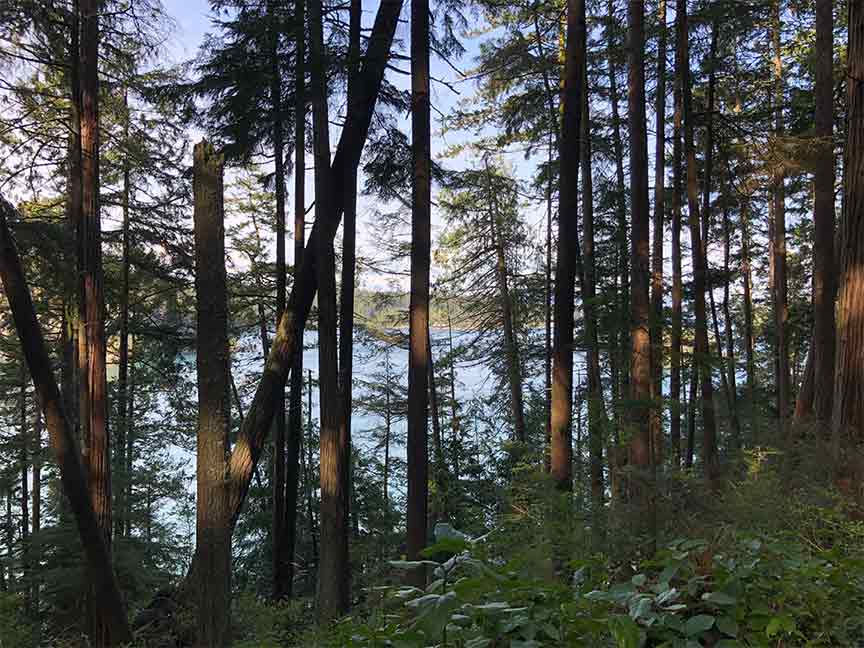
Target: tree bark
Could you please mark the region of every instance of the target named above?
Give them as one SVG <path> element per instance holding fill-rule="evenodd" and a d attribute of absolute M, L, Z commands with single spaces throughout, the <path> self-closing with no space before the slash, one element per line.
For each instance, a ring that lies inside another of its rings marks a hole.
<path fill-rule="evenodd" d="M 585 71 L 586 33 L 585 0 L 567 0 L 567 27 L 562 99 L 562 114 L 559 143 L 559 214 L 554 307 L 553 366 L 551 416 L 551 474 L 557 489 L 568 491 L 572 489 L 572 410 L 575 282 L 576 278 L 576 257 L 579 253 L 578 226 L 578 175 L 580 160 L 580 138 L 581 134 L 583 75 Z"/>
<path fill-rule="evenodd" d="M 813 348 L 814 360 L 814 408 L 817 419 L 824 422 L 830 421 L 833 396 L 836 324 L 835 320 L 836 272 L 834 256 L 835 209 L 834 203 L 835 165 L 833 139 L 833 27 L 833 0 L 816 0 L 815 114 L 815 135 L 819 139 L 818 158 L 814 174 L 815 201 L 814 206 L 813 293 L 814 325 Z"/>
<path fill-rule="evenodd" d="M 112 517 L 110 450 L 107 422 L 107 388 L 104 291 L 103 286 L 99 184 L 99 85 L 98 74 L 99 30 L 99 0 L 80 0 L 81 26 L 81 151 L 82 209 L 78 232 L 79 250 L 79 274 L 82 314 L 79 332 L 83 332 L 83 352 L 78 364 L 85 372 L 86 379 L 80 379 L 84 401 L 80 415 L 88 417 L 85 428 L 89 487 L 94 508 L 109 553 L 111 549 Z M 110 626 L 91 594 L 88 617 L 92 643 L 100 647 L 111 643 Z"/>
<path fill-rule="evenodd" d="M 412 150 L 413 172 L 412 196 L 410 282 L 407 450 L 408 493 L 407 498 L 407 555 L 409 560 L 418 560 L 427 540 L 428 478 L 428 383 L 430 352 L 428 340 L 431 237 L 431 137 L 430 114 L 429 11 L 429 0 L 411 0 L 411 60 Z M 410 574 L 409 579 L 414 585 L 423 586 L 425 582 L 425 571 L 421 567 Z"/>
<path fill-rule="evenodd" d="M 832 419 L 832 429 L 837 454 L 841 442 L 849 438 L 860 442 L 864 428 L 864 398 L 862 394 L 864 383 L 864 364 L 861 360 L 864 349 L 864 328 L 861 324 L 864 311 L 864 277 L 860 270 L 864 260 L 864 154 L 864 47 L 864 6 L 857 2 L 850 2 L 848 17 L 847 119 L 846 152 L 844 171 L 844 210 L 840 234 L 840 274 L 837 316 L 838 331 Z"/>
<path fill-rule="evenodd" d="M 227 334 L 228 314 L 224 239 L 223 172 L 224 159 L 205 140 L 195 145 L 193 172 L 196 271 L 195 275 L 197 327 L 200 334 L 196 336 L 196 363 L 199 407 L 197 437 L 196 572 L 198 578 L 197 601 L 197 645 L 202 647 L 230 645 L 231 567 L 231 534 L 225 489 L 227 440 L 230 427 L 230 359 Z"/>
<path fill-rule="evenodd" d="M 632 435 L 629 450 L 629 462 L 643 471 L 652 461 L 650 429 L 651 371 L 651 349 L 649 331 L 650 312 L 649 291 L 649 223 L 650 217 L 648 179 L 648 164 L 645 99 L 644 54 L 645 41 L 644 30 L 644 3 L 640 0 L 630 0 L 628 4 L 628 107 L 630 147 L 631 256 L 632 262 L 630 296 L 630 409 L 628 417 Z"/>
<path fill-rule="evenodd" d="M 27 382 L 26 371 L 22 363 L 21 371 L 20 398 L 19 462 L 21 490 L 20 494 L 21 524 L 22 580 L 25 584 L 29 582 L 33 576 L 30 571 L 30 539 L 29 526 L 30 522 L 29 515 L 29 486 L 28 482 L 29 464 L 29 427 L 26 386 Z M 31 614 L 29 592 L 25 591 L 25 610 Z"/>
<path fill-rule="evenodd" d="M 45 415 L 51 449 L 58 464 L 63 492 L 67 497 L 80 534 L 88 569 L 88 578 L 93 585 L 94 600 L 106 623 L 110 647 L 132 640 L 127 620 L 125 606 L 117 584 L 103 532 L 89 496 L 89 488 L 74 433 L 65 414 L 59 390 L 54 378 L 52 367 L 17 253 L 7 222 L 16 218 L 15 211 L 9 203 L 0 197 L 0 275 L 30 373 Z"/>
<path fill-rule="evenodd" d="M 662 410 L 663 389 L 663 330 L 664 326 L 663 303 L 663 260 L 665 208 L 665 186 L 666 106 L 666 53 L 667 47 L 666 0 L 658 0 L 658 19 L 659 27 L 657 61 L 657 79 L 655 111 L 656 117 L 655 140 L 655 178 L 653 224 L 651 286 L 651 320 L 650 334 L 652 354 L 651 359 L 651 444 L 654 465 L 661 466 L 663 462 L 663 448 L 664 436 Z"/>

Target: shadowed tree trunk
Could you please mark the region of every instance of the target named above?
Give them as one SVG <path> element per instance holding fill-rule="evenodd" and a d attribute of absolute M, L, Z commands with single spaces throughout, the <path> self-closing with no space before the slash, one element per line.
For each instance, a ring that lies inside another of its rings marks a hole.
<path fill-rule="evenodd" d="M 343 409 L 340 425 L 340 444 L 346 453 L 344 481 L 346 485 L 344 506 L 345 512 L 356 520 L 356 507 L 352 505 L 354 489 L 353 482 L 353 457 L 351 435 L 352 403 L 354 310 L 355 290 L 357 192 L 356 170 L 353 179 L 349 180 L 345 188 L 346 192 L 343 225 L 343 245 L 340 294 L 339 345 L 339 386 Z M 361 39 L 361 0 L 351 0 L 349 11 L 348 94 L 348 106 L 355 101 L 357 77 L 359 68 Z"/>
<path fill-rule="evenodd" d="M 412 111 L 412 151 L 413 165 L 410 278 L 408 395 L 407 450 L 408 491 L 407 498 L 407 555 L 409 560 L 418 560 L 427 540 L 428 424 L 428 385 L 430 352 L 428 335 L 431 234 L 431 162 L 429 40 L 429 0 L 411 0 L 411 89 Z M 414 585 L 421 586 L 425 583 L 425 571 L 421 568 L 413 571 L 409 578 Z"/>
<path fill-rule="evenodd" d="M 584 320 L 584 331 L 586 343 L 589 451 L 590 486 L 594 505 L 598 508 L 602 506 L 604 494 L 603 457 L 604 432 L 607 422 L 600 367 L 597 325 L 595 239 L 590 111 L 590 103 L 587 70 L 583 70 L 583 84 L 580 163 L 582 175 L 582 192 L 584 263 L 581 286 L 583 298 Z"/>
<path fill-rule="evenodd" d="M 849 5 L 848 24 L 847 116 L 846 153 L 844 168 L 845 201 L 840 236 L 840 270 L 837 318 L 838 330 L 833 402 L 832 425 L 835 444 L 839 444 L 848 437 L 860 441 L 864 432 L 864 364 L 860 361 L 864 352 L 864 274 L 860 271 L 864 261 L 864 5 L 852 1 Z"/>
<path fill-rule="evenodd" d="M 814 174 L 815 201 L 814 205 L 813 296 L 814 322 L 813 350 L 814 392 L 814 410 L 818 420 L 828 422 L 831 416 L 833 393 L 836 325 L 835 320 L 835 299 L 836 295 L 834 249 L 835 216 L 834 197 L 835 169 L 833 138 L 833 0 L 816 0 L 815 112 L 816 135 L 819 139 L 819 153 Z"/>
<path fill-rule="evenodd" d="M 284 595 L 289 598 L 293 593 L 294 567 L 294 554 L 296 540 L 300 454 L 300 443 L 303 433 L 302 407 L 303 393 L 303 327 L 297 331 L 297 349 L 294 354 L 291 371 L 286 461 L 285 532 L 285 549 L 288 560 L 285 571 Z M 296 286 L 303 255 L 305 238 L 305 168 L 306 138 L 305 132 L 306 118 L 305 74 L 305 9 L 304 0 L 295 0 L 294 34 L 295 46 L 295 109 L 294 222 L 294 261 L 293 278 Z"/>
<path fill-rule="evenodd" d="M 694 138 L 694 118 L 692 108 L 692 90 L 690 86 L 688 28 L 686 2 L 683 2 L 678 13 L 678 46 L 681 50 L 678 61 L 683 64 L 682 71 L 684 133 L 687 164 L 687 181 L 691 251 L 693 262 L 693 280 L 695 321 L 694 360 L 695 370 L 701 390 L 701 406 L 703 429 L 702 455 L 705 475 L 711 481 L 716 475 L 716 429 L 713 405 L 713 388 L 709 355 L 707 313 L 705 296 L 707 263 L 702 242 L 699 212 L 697 166 Z M 688 452 L 692 451 L 692 444 L 688 444 Z M 695 392 L 691 397 L 695 406 Z"/>
<path fill-rule="evenodd" d="M 671 203 L 671 240 L 672 282 L 670 365 L 670 449 L 674 469 L 680 467 L 681 461 L 682 344 L 682 302 L 683 296 L 682 273 L 681 228 L 683 193 L 683 153 L 682 146 L 683 124 L 683 69 L 684 63 L 681 59 L 682 51 L 679 41 L 684 35 L 676 28 L 675 72 L 674 77 L 673 158 L 672 162 L 673 180 Z M 676 26 L 680 20 L 681 4 L 686 0 L 677 0 L 676 15 Z"/>
<path fill-rule="evenodd" d="M 777 361 L 776 371 L 777 404 L 779 425 L 781 433 L 785 433 L 790 412 L 790 374 L 787 324 L 788 325 L 786 244 L 785 201 L 785 180 L 784 161 L 778 160 L 772 174 L 773 235 L 774 291 L 775 340 Z M 772 41 L 774 61 L 774 88 L 773 92 L 774 134 L 779 143 L 784 131 L 783 114 L 784 101 L 783 74 L 781 51 L 781 0 L 774 0 L 773 5 L 772 32 Z"/>
<path fill-rule="evenodd" d="M 284 312 L 286 299 L 285 200 L 284 124 L 282 110 L 282 87 L 278 53 L 279 39 L 277 10 L 275 0 L 267 0 L 267 11 L 270 43 L 269 60 L 271 82 L 270 95 L 273 124 L 272 128 L 276 209 L 275 220 L 276 246 L 276 314 L 277 322 Z M 274 428 L 272 534 L 273 581 L 272 586 L 273 598 L 277 600 L 284 598 L 288 589 L 289 565 L 293 557 L 293 545 L 288 545 L 286 534 L 286 499 L 285 476 L 286 467 L 285 440 L 286 431 L 284 390 L 280 390 L 276 397 L 275 423 Z"/>
<path fill-rule="evenodd" d="M 230 359 L 227 334 L 228 313 L 224 239 L 223 174 L 224 159 L 206 140 L 195 145 L 193 173 L 194 206 L 196 314 L 198 331 L 207 335 L 196 335 L 196 363 L 199 403 L 197 441 L 196 574 L 198 578 L 197 619 L 197 646 L 226 646 L 230 644 L 231 568 L 231 533 L 226 505 L 226 455 L 230 421 Z"/>
<path fill-rule="evenodd" d="M 16 219 L 15 210 L 0 196 L 0 276 L 22 347 L 27 365 L 45 415 L 51 449 L 59 468 L 63 492 L 67 498 L 80 535 L 88 570 L 88 579 L 92 585 L 94 604 L 101 612 L 107 628 L 107 645 L 112 646 L 131 641 L 125 606 L 117 584 L 103 532 L 89 496 L 89 488 L 74 433 L 64 412 L 61 396 L 53 374 L 52 367 L 21 266 L 20 260 L 9 230 L 7 221 Z"/>
<path fill-rule="evenodd" d="M 123 178 L 122 199 L 122 235 L 120 309 L 119 342 L 117 393 L 117 410 L 118 417 L 116 441 L 116 454 L 115 463 L 119 485 L 116 495 L 115 536 L 122 536 L 126 534 L 128 516 L 126 516 L 127 505 L 126 501 L 127 483 L 130 477 L 126 470 L 126 450 L 129 418 L 127 410 L 128 392 L 129 324 L 130 260 L 130 217 L 129 208 L 131 187 L 130 178 L 129 147 L 131 143 L 129 139 L 129 120 L 128 91 L 124 90 L 123 100 L 124 114 L 124 145 L 122 174 Z"/>
<path fill-rule="evenodd" d="M 21 370 L 20 399 L 19 459 L 20 479 L 21 540 L 22 566 L 22 581 L 27 584 L 31 578 L 29 556 L 30 551 L 29 516 L 29 486 L 28 482 L 29 464 L 29 425 L 26 387 L 27 383 L 26 370 L 22 362 Z M 26 612 L 32 613 L 29 593 L 25 589 L 24 605 Z"/>
<path fill-rule="evenodd" d="M 645 41 L 644 30 L 644 3 L 640 0 L 630 0 L 628 4 L 628 105 L 630 150 L 631 251 L 632 265 L 630 295 L 630 409 L 628 419 L 632 434 L 629 449 L 629 462 L 642 470 L 651 465 L 650 413 L 651 385 L 651 351 L 649 331 L 650 310 L 649 293 L 649 215 L 648 164 L 645 99 L 644 54 Z"/>
<path fill-rule="evenodd" d="M 334 247 L 332 238 L 322 237 L 317 240 L 318 324 L 320 428 L 320 473 L 321 491 L 320 518 L 321 552 L 317 588 L 317 612 L 319 620 L 329 620 L 347 611 L 349 603 L 348 580 L 348 549 L 346 464 L 348 457 L 340 434 L 343 414 L 339 390 L 339 373 L 337 353 L 337 318 Z M 316 222 L 325 218 L 330 209 L 333 188 L 330 179 L 330 157 L 326 76 L 321 0 L 309 0 L 311 95 L 313 110 L 313 139 L 315 162 L 315 204 Z"/>
<path fill-rule="evenodd" d="M 663 330 L 664 326 L 663 305 L 663 257 L 665 205 L 666 85 L 666 56 L 667 40 L 666 17 L 666 0 L 658 0 L 658 20 L 659 26 L 657 64 L 655 160 L 655 177 L 652 248 L 650 333 L 652 354 L 651 359 L 651 440 L 653 460 L 656 466 L 662 465 L 664 449 L 662 406 L 663 358 Z"/>
<path fill-rule="evenodd" d="M 554 306 L 554 330 L 552 356 L 553 364 L 551 418 L 551 474 L 556 487 L 561 490 L 572 490 L 572 410 L 575 283 L 579 250 L 578 229 L 578 174 L 580 162 L 580 140 L 581 133 L 583 77 L 585 69 L 586 29 L 584 0 L 567 0 L 567 30 L 562 99 L 562 113 L 559 142 L 559 215 Z"/>

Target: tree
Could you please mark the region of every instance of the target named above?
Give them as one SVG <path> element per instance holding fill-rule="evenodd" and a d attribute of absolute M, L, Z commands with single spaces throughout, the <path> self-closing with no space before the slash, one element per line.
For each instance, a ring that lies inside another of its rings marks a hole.
<path fill-rule="evenodd" d="M 864 428 L 864 401 L 861 397 L 861 386 L 864 382 L 864 368 L 859 360 L 864 339 L 864 329 L 859 325 L 864 295 L 864 280 L 856 269 L 860 266 L 864 252 L 864 229 L 860 226 L 864 211 L 864 159 L 861 154 L 864 143 L 864 8 L 858 3 L 853 2 L 848 6 L 847 125 L 844 172 L 845 199 L 840 234 L 840 268 L 837 319 L 838 330 L 832 417 L 833 439 L 838 453 L 841 442 L 848 436 L 858 440 Z"/>
<path fill-rule="evenodd" d="M 196 335 L 196 363 L 199 400 L 197 441 L 196 574 L 198 579 L 197 600 L 197 646 L 226 646 L 230 643 L 231 559 L 231 535 L 225 489 L 227 440 L 230 427 L 230 360 L 227 335 L 228 319 L 224 242 L 224 221 L 222 177 L 224 160 L 205 140 L 195 146 L 193 174 L 195 199 L 196 313 L 199 332 L 207 329 L 207 335 Z"/>
<path fill-rule="evenodd" d="M 659 26 L 657 60 L 657 81 L 655 105 L 656 121 L 655 136 L 655 172 L 654 207 L 652 227 L 653 231 L 651 258 L 651 297 L 650 336 L 652 353 L 651 358 L 651 397 L 652 401 L 651 420 L 651 442 L 654 465 L 662 464 L 663 450 L 662 384 L 663 376 L 663 262 L 664 230 L 666 199 L 665 195 L 666 127 L 666 53 L 667 45 L 666 0 L 658 0 L 658 20 Z"/>
<path fill-rule="evenodd" d="M 93 507 L 85 471 L 81 463 L 81 454 L 71 426 L 65 414 L 59 389 L 54 379 L 51 364 L 19 258 L 8 224 L 15 216 L 15 209 L 4 199 L 0 198 L 0 275 L 29 371 L 45 415 L 52 451 L 59 467 L 63 491 L 67 498 L 78 528 L 87 561 L 96 607 L 100 610 L 107 629 L 105 645 L 114 646 L 131 640 L 125 605 L 122 600 L 103 531 Z"/>
<path fill-rule="evenodd" d="M 409 351 L 407 439 L 408 487 L 406 534 L 408 560 L 418 560 L 427 540 L 428 490 L 428 413 L 429 373 L 431 353 L 429 346 L 429 309 L 431 237 L 431 147 L 429 47 L 429 0 L 411 0 L 411 65 L 412 153 L 413 173 L 411 211 L 411 293 L 409 309 Z M 412 582 L 422 586 L 425 581 L 425 571 L 417 568 L 412 575 Z"/>
<path fill-rule="evenodd" d="M 653 456 L 649 426 L 651 390 L 651 351 L 649 331 L 650 313 L 649 290 L 649 220 L 648 163 L 645 103 L 644 54 L 644 3 L 637 0 L 630 0 L 628 7 L 628 105 L 630 144 L 631 250 L 630 321 L 630 397 L 632 401 L 628 419 L 631 429 L 630 462 L 640 468 L 651 465 Z"/>
<path fill-rule="evenodd" d="M 337 324 L 335 270 L 335 257 L 332 237 L 319 237 L 317 241 L 318 327 L 319 367 L 319 387 L 321 410 L 321 560 L 318 577 L 317 607 L 319 620 L 331 619 L 346 611 L 349 605 L 348 579 L 347 476 L 347 452 L 341 432 L 344 413 L 340 398 L 337 350 Z M 333 185 L 331 181 L 326 74 L 321 7 L 321 0 L 311 0 L 309 6 L 311 91 L 313 110 L 313 138 L 315 158 L 315 189 L 316 223 L 330 213 Z"/>
<path fill-rule="evenodd" d="M 814 412 L 817 420 L 829 422 L 832 408 L 836 333 L 835 306 L 834 218 L 834 194 L 835 168 L 833 134 L 833 79 L 834 25 L 832 0 L 816 0 L 816 42 L 815 117 L 819 154 L 814 174 L 814 219 L 813 312 Z"/>
<path fill-rule="evenodd" d="M 584 0 L 568 0 L 566 46 L 562 100 L 562 112 L 559 145 L 559 216 L 554 305 L 554 332 L 552 354 L 553 366 L 551 416 L 551 474 L 557 488 L 569 491 L 572 487 L 572 397 L 574 301 L 577 256 L 581 256 L 578 237 L 578 173 L 580 161 L 580 139 L 581 132 L 583 75 L 585 71 L 586 29 Z"/>
<path fill-rule="evenodd" d="M 693 280 L 695 323 L 694 339 L 694 377 L 691 383 L 691 393 L 697 377 L 701 390 L 701 405 L 703 432 L 703 464 L 706 477 L 711 481 L 716 475 L 716 429 L 713 405 L 713 388 L 709 355 L 706 300 L 705 301 L 707 263 L 700 230 L 701 226 L 699 212 L 697 166 L 694 138 L 694 118 L 692 106 L 692 89 L 690 85 L 688 23 L 686 0 L 682 1 L 676 13 L 678 46 L 681 50 L 676 62 L 683 67 L 680 71 L 683 90 L 684 148 L 686 156 L 689 226 L 691 237 L 691 253 L 693 261 Z M 692 444 L 688 444 L 688 457 L 692 451 Z"/>

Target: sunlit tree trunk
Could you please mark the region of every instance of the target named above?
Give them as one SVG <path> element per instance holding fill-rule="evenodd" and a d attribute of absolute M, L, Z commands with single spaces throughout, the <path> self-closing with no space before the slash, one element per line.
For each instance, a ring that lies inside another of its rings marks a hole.
<path fill-rule="evenodd" d="M 347 611 L 349 603 L 348 580 L 348 550 L 346 461 L 347 455 L 340 433 L 343 411 L 339 391 L 339 378 L 337 344 L 337 317 L 335 271 L 335 256 L 333 240 L 327 237 L 319 237 L 316 243 L 316 272 L 318 287 L 318 324 L 320 416 L 321 552 L 317 588 L 317 612 L 320 620 L 329 620 Z M 326 58 L 324 48 L 321 0 L 311 0 L 309 4 L 311 93 L 313 109 L 313 137 L 315 160 L 315 221 L 326 219 L 332 200 L 326 71 Z"/>
<path fill-rule="evenodd" d="M 840 273 L 837 316 L 838 331 L 832 421 L 834 441 L 838 445 L 847 438 L 860 441 L 864 432 L 864 328 L 864 274 L 861 269 L 864 264 L 864 4 L 850 1 L 848 19 L 847 115 L 846 152 L 844 168 L 844 209 L 840 235 Z"/>
<path fill-rule="evenodd" d="M 226 503 L 226 458 L 228 434 L 230 427 L 230 359 L 228 343 L 228 313 L 224 237 L 223 176 L 224 159 L 208 142 L 202 141 L 195 146 L 193 172 L 195 248 L 196 266 L 195 278 L 197 327 L 200 334 L 196 336 L 196 362 L 199 406 L 197 440 L 196 570 L 199 581 L 197 603 L 197 646 L 230 646 L 231 566 L 231 534 Z"/>
<path fill-rule="evenodd" d="M 413 163 L 410 280 L 408 397 L 407 448 L 408 489 L 407 500 L 407 553 L 409 560 L 417 560 L 427 540 L 428 422 L 428 384 L 430 351 L 428 338 L 431 235 L 431 162 L 429 40 L 429 0 L 411 0 L 411 85 L 412 107 L 412 151 Z M 414 585 L 422 585 L 426 579 L 423 569 L 415 569 L 410 577 Z"/>

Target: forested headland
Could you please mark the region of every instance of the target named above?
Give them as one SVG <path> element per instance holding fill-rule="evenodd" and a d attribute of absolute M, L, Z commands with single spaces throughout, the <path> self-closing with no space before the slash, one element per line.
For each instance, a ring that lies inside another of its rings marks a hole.
<path fill-rule="evenodd" d="M 859 0 L 470 0 L 4 0 L 0 13 L 0 647 L 450 647 L 771 648 L 864 646 L 864 4 Z"/>

